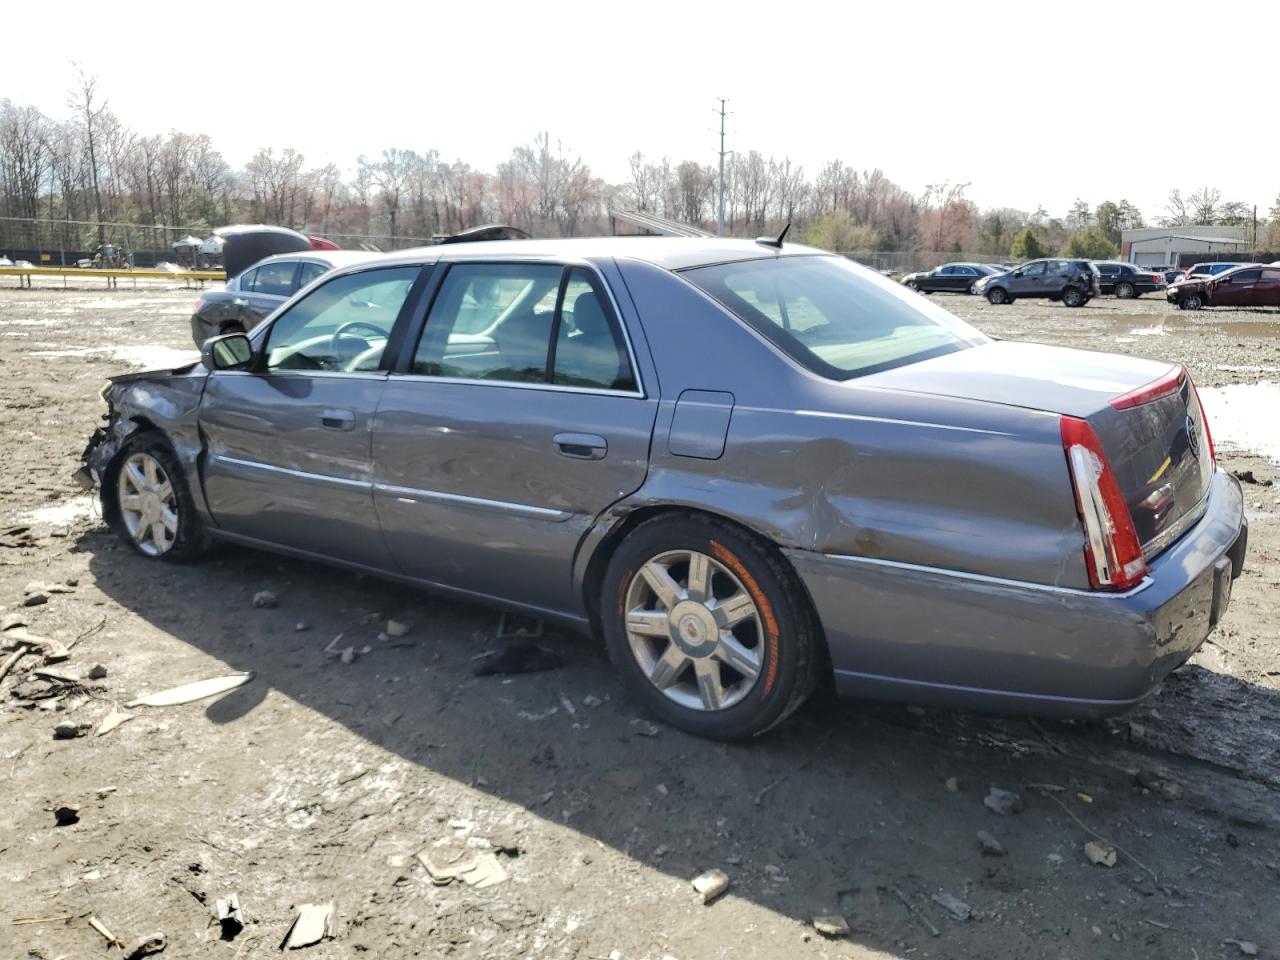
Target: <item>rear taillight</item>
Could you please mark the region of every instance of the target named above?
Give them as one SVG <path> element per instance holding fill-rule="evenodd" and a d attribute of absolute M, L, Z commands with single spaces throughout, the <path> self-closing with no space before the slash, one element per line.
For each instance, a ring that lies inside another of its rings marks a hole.
<path fill-rule="evenodd" d="M 1140 582 L 1146 574 L 1147 569 L 1140 542 L 1129 511 L 1102 447 L 1094 431 L 1085 420 L 1063 415 L 1060 421 L 1061 437 L 1075 493 L 1077 508 L 1086 534 L 1085 557 L 1091 585 L 1097 589 L 1125 590 Z"/>
<path fill-rule="evenodd" d="M 1158 284 L 1163 282 L 1163 277 L 1158 274 L 1152 274 L 1152 281 Z"/>
<path fill-rule="evenodd" d="M 193 306 L 193 313 L 198 313 L 205 306 L 206 300 L 202 294 L 197 300 Z"/>
<path fill-rule="evenodd" d="M 1118 410 L 1123 410 L 1160 399 L 1180 390 L 1187 375 L 1185 368 L 1179 365 L 1174 367 L 1166 374 L 1136 389 L 1111 400 L 1109 405 Z"/>

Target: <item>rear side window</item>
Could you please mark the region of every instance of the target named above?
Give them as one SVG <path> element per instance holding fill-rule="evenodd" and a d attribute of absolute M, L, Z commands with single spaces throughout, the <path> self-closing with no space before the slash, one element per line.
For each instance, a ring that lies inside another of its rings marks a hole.
<path fill-rule="evenodd" d="M 241 274 L 237 283 L 239 291 L 248 292 L 252 292 L 258 271 L 257 267 Z"/>
<path fill-rule="evenodd" d="M 451 267 L 432 306 L 412 364 L 412 373 L 430 376 L 521 383 L 553 383 L 561 386 L 611 390 L 635 390 L 636 384 L 620 328 L 598 279 L 589 270 L 550 264 L 511 263 L 507 264 L 457 264 Z"/>
<path fill-rule="evenodd" d="M 258 294 L 285 297 L 289 296 L 295 291 L 294 276 L 298 265 L 296 261 L 276 261 L 263 264 L 257 269 L 253 292 Z"/>
<path fill-rule="evenodd" d="M 1110 276 L 1118 274 L 1121 270 L 1120 266 L 1113 264 L 1100 264 L 1098 267 L 1099 273 L 1105 276 Z"/>
<path fill-rule="evenodd" d="M 1244 270 L 1230 275 L 1229 280 L 1234 283 L 1252 283 L 1256 282 L 1260 279 L 1262 270 Z"/>
<path fill-rule="evenodd" d="M 728 263 L 685 270 L 680 274 L 719 302 L 804 367 L 836 381 L 873 373 L 988 342 L 985 336 L 951 314 L 895 284 L 839 257 L 799 255 Z"/>

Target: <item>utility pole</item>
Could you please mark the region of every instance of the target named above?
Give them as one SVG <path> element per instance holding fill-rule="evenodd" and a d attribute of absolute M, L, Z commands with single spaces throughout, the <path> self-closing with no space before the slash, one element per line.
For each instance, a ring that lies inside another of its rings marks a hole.
<path fill-rule="evenodd" d="M 718 98 L 720 105 L 719 113 L 720 119 L 719 180 L 719 196 L 717 230 L 717 236 L 724 236 L 725 215 L 724 209 L 725 187 L 724 169 L 726 152 L 724 147 L 725 141 L 725 106 L 728 101 L 724 98 Z"/>

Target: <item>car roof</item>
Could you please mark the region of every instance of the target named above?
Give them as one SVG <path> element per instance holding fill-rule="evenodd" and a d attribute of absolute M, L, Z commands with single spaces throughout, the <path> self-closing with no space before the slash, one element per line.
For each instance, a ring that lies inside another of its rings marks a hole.
<path fill-rule="evenodd" d="M 376 258 L 383 255 L 377 252 L 341 250 L 322 250 L 307 249 L 271 255 L 252 264 L 242 272 L 245 273 L 267 263 L 288 260 L 309 260 L 327 263 L 332 268 L 343 267 Z"/>
<path fill-rule="evenodd" d="M 750 240 L 713 238 L 641 237 L 596 237 L 591 238 L 511 240 L 460 243 L 414 248 L 373 256 L 388 265 L 397 264 L 514 258 L 519 259 L 547 258 L 584 261 L 607 258 L 618 258 L 644 261 L 671 271 L 728 262 L 802 255 L 833 255 L 826 251 L 798 244 L 785 243 L 780 249 Z"/>

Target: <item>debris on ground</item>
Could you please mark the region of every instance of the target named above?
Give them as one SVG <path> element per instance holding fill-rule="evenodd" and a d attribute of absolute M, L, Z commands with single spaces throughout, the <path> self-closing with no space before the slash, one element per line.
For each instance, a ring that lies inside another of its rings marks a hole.
<path fill-rule="evenodd" d="M 64 661 L 70 658 L 70 653 L 66 646 L 58 641 L 31 633 L 22 625 L 16 625 L 3 632 L 3 639 L 6 645 L 13 643 L 32 649 L 40 653 L 43 659 L 43 663 L 47 665 Z"/>
<path fill-rule="evenodd" d="M 812 922 L 816 931 L 824 936 L 836 938 L 849 936 L 851 931 L 848 922 L 842 915 L 836 914 L 820 915 L 814 917 Z"/>
<path fill-rule="evenodd" d="M 1084 853 L 1091 863 L 1107 867 L 1114 867 L 1117 862 L 1117 852 L 1115 847 L 1108 843 L 1097 840 L 1090 840 L 1084 844 Z"/>
<path fill-rule="evenodd" d="M 1256 943 L 1251 941 L 1229 938 L 1222 941 L 1223 945 L 1232 945 L 1236 946 L 1241 954 L 1247 956 L 1257 956 L 1259 949 Z"/>
<path fill-rule="evenodd" d="M 587 708 L 595 708 L 600 706 L 603 702 L 601 698 L 591 694 L 584 695 L 582 702 Z"/>
<path fill-rule="evenodd" d="M 278 605 L 278 597 L 273 591 L 267 590 L 261 590 L 254 594 L 252 600 L 252 604 L 255 608 L 266 609 L 275 609 Z"/>
<path fill-rule="evenodd" d="M 166 935 L 162 932 L 155 932 L 136 941 L 124 949 L 124 960 L 138 960 L 164 951 L 167 945 Z"/>
<path fill-rule="evenodd" d="M 304 632 L 310 629 L 310 625 L 306 622 L 302 621 L 296 623 L 294 628 L 295 632 Z"/>
<path fill-rule="evenodd" d="M 956 919 L 960 921 L 967 921 L 971 915 L 971 908 L 967 903 L 948 893 L 940 892 L 932 895 L 931 899 L 946 910 Z"/>
<path fill-rule="evenodd" d="M 496 639 L 519 638 L 536 638 L 542 636 L 544 629 L 544 622 L 539 619 L 518 614 L 504 613 L 500 614 L 496 635 Z"/>
<path fill-rule="evenodd" d="M 648 737 L 655 737 L 659 735 L 660 729 L 657 725 L 643 718 L 636 718 L 631 721 L 631 725 L 637 728 L 636 733 L 641 736 Z"/>
<path fill-rule="evenodd" d="M 957 777 L 953 776 L 947 778 L 944 784 L 946 791 L 952 793 L 957 793 L 959 790 L 959 782 Z"/>
<path fill-rule="evenodd" d="M 107 940 L 109 946 L 123 949 L 125 946 L 124 942 L 117 937 L 95 916 L 90 916 L 87 921 L 92 928 Z"/>
<path fill-rule="evenodd" d="M 984 798 L 983 803 L 988 809 L 1001 816 L 1008 816 L 1020 812 L 1023 807 L 1023 801 L 1019 794 L 992 785 Z"/>
<path fill-rule="evenodd" d="M 1243 483 L 1258 485 L 1265 487 L 1269 487 L 1273 485 L 1274 480 L 1268 479 L 1260 480 L 1255 477 L 1254 472 L 1249 468 L 1244 470 L 1231 470 L 1233 476 Z M 1224 941 L 1228 943 L 1233 941 Z"/>
<path fill-rule="evenodd" d="M 65 805 L 57 807 L 54 811 L 55 823 L 58 826 L 66 826 L 71 825 L 79 821 L 79 807 L 74 805 Z"/>
<path fill-rule="evenodd" d="M 98 663 L 90 669 L 86 675 L 86 679 L 93 681 L 105 679 L 108 675 L 108 671 L 106 667 Z"/>
<path fill-rule="evenodd" d="M 940 931 L 925 914 L 916 907 L 899 887 L 893 885 L 890 889 L 911 914 L 927 929 L 931 936 L 936 937 L 940 936 Z"/>
<path fill-rule="evenodd" d="M 704 904 L 709 903 L 721 895 L 728 889 L 730 881 L 727 875 L 719 869 L 711 869 L 694 878 L 691 882 L 694 889 L 701 897 Z"/>
<path fill-rule="evenodd" d="M 126 703 L 125 707 L 132 708 L 142 706 L 157 707 L 186 704 L 223 693 L 242 685 L 252 679 L 252 674 L 247 672 L 201 680 L 141 697 Z"/>
<path fill-rule="evenodd" d="M 302 904 L 297 909 L 297 913 L 281 944 L 280 949 L 296 949 L 316 944 L 325 939 L 332 939 L 335 934 L 335 904 L 331 902 L 326 904 Z"/>
<path fill-rule="evenodd" d="M 234 940 L 244 927 L 244 918 L 237 894 L 233 893 L 224 898 L 220 898 L 215 901 L 214 916 L 221 929 L 221 940 L 226 941 Z"/>
<path fill-rule="evenodd" d="M 386 623 L 385 632 L 388 637 L 393 638 L 403 637 L 409 633 L 410 629 L 408 625 L 390 618 Z"/>
<path fill-rule="evenodd" d="M 54 728 L 53 739 L 58 740 L 64 740 L 73 739 L 85 736 L 90 728 L 90 724 L 82 724 L 76 723 L 64 722 L 59 724 Z"/>
<path fill-rule="evenodd" d="M 560 654 L 526 640 L 514 640 L 505 644 L 502 649 L 491 653 L 479 660 L 472 671 L 475 676 L 514 675 L 558 669 L 566 663 Z"/>
<path fill-rule="evenodd" d="M 1003 857 L 1007 852 L 1004 846 L 989 831 L 982 830 L 977 832 L 977 838 L 980 844 L 983 856 Z"/>
<path fill-rule="evenodd" d="M 96 736 L 103 736 L 111 732 L 124 723 L 134 719 L 136 715 L 117 707 L 101 721 L 96 730 Z"/>
<path fill-rule="evenodd" d="M 447 864 L 440 864 L 425 852 L 421 852 L 416 856 L 436 886 L 444 886 L 457 879 L 472 887 L 483 889 L 499 884 L 509 877 L 493 852 L 485 851 L 472 857 L 463 859 Z"/>

